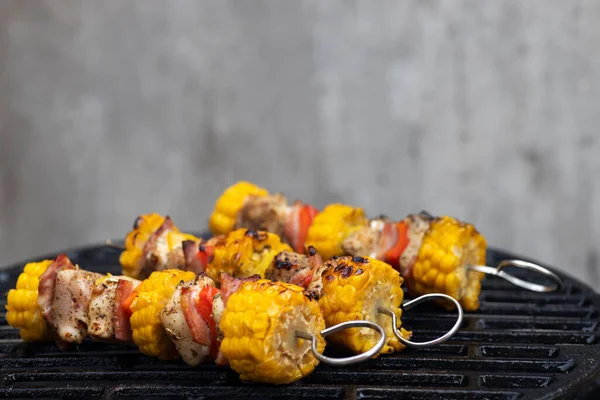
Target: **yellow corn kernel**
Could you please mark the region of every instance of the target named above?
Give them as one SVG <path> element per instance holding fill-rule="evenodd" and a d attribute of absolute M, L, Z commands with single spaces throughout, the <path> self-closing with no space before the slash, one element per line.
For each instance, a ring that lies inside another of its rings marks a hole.
<path fill-rule="evenodd" d="M 221 350 L 233 369 L 239 374 L 242 380 L 265 383 L 280 384 L 291 383 L 311 373 L 319 362 L 314 356 L 310 348 L 310 341 L 298 339 L 295 335 L 295 330 L 304 331 L 317 337 L 317 350 L 322 353 L 326 343 L 320 332 L 326 327 L 317 302 L 305 296 L 301 287 L 281 282 L 273 282 L 265 279 L 244 283 L 239 290 L 230 296 L 220 323 L 220 328 L 224 336 L 221 346 Z"/>
<path fill-rule="evenodd" d="M 227 188 L 217 201 L 209 220 L 209 228 L 214 235 L 223 235 L 231 232 L 234 228 L 238 213 L 241 209 L 248 196 L 264 196 L 268 195 L 268 191 L 249 182 L 245 181 L 240 181 L 235 184 Z"/>
<path fill-rule="evenodd" d="M 164 360 L 179 358 L 176 348 L 161 324 L 160 313 L 180 282 L 195 280 L 195 274 L 190 271 L 172 270 L 155 271 L 135 289 L 136 295 L 131 305 L 132 316 L 130 320 L 134 342 L 144 354 Z"/>
<path fill-rule="evenodd" d="M 254 231 L 241 228 L 231 232 L 222 240 L 215 244 L 211 258 L 206 268 L 206 274 L 218 283 L 219 277 L 222 272 L 238 277 L 247 277 L 258 273 L 263 278 L 266 270 L 271 263 L 274 257 L 281 251 L 293 251 L 287 244 L 281 242 L 281 239 L 275 234 L 264 231 Z"/>
<path fill-rule="evenodd" d="M 342 243 L 347 236 L 361 228 L 368 225 L 368 221 L 362 208 L 357 208 L 342 204 L 335 203 L 325 207 L 321 212 L 316 215 L 309 229 L 307 236 L 306 245 L 315 247 L 324 259 L 328 259 L 334 256 L 339 256 L 344 254 L 342 247 Z"/>
<path fill-rule="evenodd" d="M 50 333 L 46 322 L 42 315 L 42 311 L 37 302 L 38 298 L 38 294 L 39 278 L 53 262 L 53 260 L 43 260 L 43 261 L 26 264 L 22 273 L 19 275 L 15 289 L 11 289 L 8 293 L 6 308 L 6 319 L 9 325 L 20 330 L 20 337 L 27 342 L 47 340 L 50 339 Z"/>
<path fill-rule="evenodd" d="M 478 272 L 467 270 L 466 265 L 485 265 L 486 249 L 486 242 L 484 237 L 477 231 L 473 225 L 461 222 L 448 216 L 443 216 L 432 221 L 429 229 L 425 234 L 414 265 L 413 270 L 411 289 L 418 294 L 437 293 L 444 293 L 458 300 L 466 311 L 472 311 L 479 308 L 479 296 L 483 274 Z M 443 303 L 447 308 L 452 306 L 447 303 Z"/>
<path fill-rule="evenodd" d="M 327 327 L 347 321 L 356 320 L 365 320 L 379 324 L 386 331 L 387 341 L 380 352 L 380 355 L 402 350 L 405 346 L 394 336 L 391 317 L 378 311 L 378 307 L 383 307 L 394 312 L 397 316 L 400 325 L 401 311 L 400 306 L 403 299 L 403 293 L 401 286 L 403 281 L 398 272 L 387 263 L 370 258 L 344 256 L 327 261 L 322 276 L 322 295 L 319 301 Z M 364 352 L 372 348 L 378 341 L 380 337 L 376 331 L 366 328 L 353 328 L 336 333 L 328 337 L 332 343 L 336 343 L 342 345 L 356 353 Z M 411 333 L 401 328 L 401 334 L 407 339 L 411 338 Z"/>

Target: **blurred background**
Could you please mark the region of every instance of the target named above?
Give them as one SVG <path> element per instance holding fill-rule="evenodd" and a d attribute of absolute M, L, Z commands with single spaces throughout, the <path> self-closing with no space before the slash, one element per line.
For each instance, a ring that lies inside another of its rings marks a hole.
<path fill-rule="evenodd" d="M 384 213 L 397 218 L 424 209 L 436 214 L 449 214 L 475 223 L 490 245 L 517 252 L 554 265 L 597 287 L 600 283 L 598 257 L 600 234 L 600 51 L 600 2 L 587 1 L 421 1 L 156 1 L 41 1 L 5 0 L 0 2 L 0 266 L 57 250 L 123 237 L 138 214 L 153 211 L 171 215 L 182 229 L 203 231 L 215 200 L 225 187 L 242 178 L 320 206 L 336 200 L 364 207 L 371 216 Z"/>

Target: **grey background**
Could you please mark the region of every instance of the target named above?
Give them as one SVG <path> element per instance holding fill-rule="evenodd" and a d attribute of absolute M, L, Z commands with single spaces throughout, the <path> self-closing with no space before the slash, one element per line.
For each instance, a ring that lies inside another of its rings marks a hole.
<path fill-rule="evenodd" d="M 396 217 L 423 209 L 473 221 L 492 244 L 554 264 L 597 287 L 600 205 L 598 125 L 600 120 L 600 1 L 422 1 L 46 1 L 0 0 L 0 264 L 4 265 L 47 252 L 123 236 L 138 213 L 153 211 L 170 214 L 183 229 L 203 229 L 216 196 L 228 185 L 243 178 L 320 206 L 336 200 L 362 206 L 371 214 L 385 213 Z"/>

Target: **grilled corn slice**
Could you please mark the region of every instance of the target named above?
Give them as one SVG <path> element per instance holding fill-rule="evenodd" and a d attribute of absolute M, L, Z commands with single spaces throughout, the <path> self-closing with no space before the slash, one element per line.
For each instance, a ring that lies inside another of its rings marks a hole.
<path fill-rule="evenodd" d="M 209 228 L 214 235 L 225 234 L 229 233 L 234 229 L 239 211 L 241 210 L 248 196 L 264 196 L 268 195 L 268 191 L 249 182 L 245 181 L 240 181 L 225 190 L 223 194 L 219 197 L 215 205 L 214 210 L 209 219 Z"/>
<path fill-rule="evenodd" d="M 124 275 L 138 279 L 142 279 L 148 276 L 154 268 L 147 268 L 149 264 L 156 263 L 156 269 L 164 269 L 165 266 L 176 267 L 185 260 L 182 251 L 173 251 L 181 248 L 183 240 L 191 240 L 199 244 L 200 239 L 190 234 L 180 232 L 171 220 L 155 213 L 139 216 L 134 223 L 133 230 L 128 233 L 125 239 L 125 251 L 121 252 L 120 261 Z M 147 244 L 151 239 L 155 239 L 154 248 L 147 248 Z M 157 232 L 162 228 L 164 232 Z M 155 258 L 150 260 L 147 258 Z"/>
<path fill-rule="evenodd" d="M 255 231 L 242 228 L 231 232 L 224 238 L 215 244 L 206 269 L 206 274 L 216 282 L 219 282 L 221 273 L 226 273 L 233 276 L 242 278 L 257 274 L 263 277 L 266 269 L 271 263 L 274 257 L 281 251 L 292 251 L 290 247 L 286 244 L 282 243 L 280 238 L 275 234 L 263 231 Z"/>
<path fill-rule="evenodd" d="M 403 300 L 403 293 L 401 286 L 403 280 L 397 271 L 384 262 L 369 258 L 344 256 L 327 261 L 323 266 L 321 277 L 322 291 L 318 296 L 321 309 L 326 323 L 328 327 L 347 321 L 356 320 L 367 320 L 378 324 L 386 331 L 387 341 L 379 354 L 386 354 L 401 350 L 405 347 L 396 337 L 393 332 L 392 319 L 388 316 L 379 312 L 377 307 L 383 307 L 395 313 L 400 322 L 402 313 L 400 306 Z M 357 353 L 365 352 L 374 347 L 380 338 L 379 334 L 370 328 L 353 328 L 344 330 L 329 336 L 330 341 L 341 345 Z M 411 338 L 411 333 L 401 328 L 401 335 L 407 339 Z"/>
<path fill-rule="evenodd" d="M 130 319 L 133 339 L 142 353 L 164 360 L 177 358 L 178 354 L 175 347 L 164 328 L 160 319 L 160 313 L 169 300 L 179 283 L 195 280 L 195 273 L 178 270 L 164 270 L 154 272 L 135 289 L 135 296 L 130 306 L 132 314 Z"/>
<path fill-rule="evenodd" d="M 43 260 L 43 261 L 26 264 L 23 271 L 17 279 L 16 289 L 11 289 L 8 293 L 6 309 L 7 310 L 6 319 L 9 325 L 20 329 L 20 337 L 25 341 L 29 342 L 46 340 L 50 338 L 50 332 L 47 324 L 42 315 L 42 311 L 37 302 L 38 294 L 39 277 L 46 271 L 47 267 L 53 263 L 53 260 Z"/>
<path fill-rule="evenodd" d="M 408 288 L 416 294 L 443 293 L 457 299 L 466 311 L 478 310 L 479 304 L 479 295 L 484 274 L 466 269 L 468 265 L 485 265 L 486 251 L 486 239 L 470 224 L 462 222 L 448 216 L 431 219 L 427 230 L 423 229 L 415 234 L 413 230 L 418 216 L 412 216 L 407 219 L 410 224 L 409 230 L 410 242 L 400 260 L 401 271 L 407 282 Z M 450 303 L 443 303 L 446 307 L 451 308 Z M 417 225 L 423 223 L 419 221 Z"/>
<path fill-rule="evenodd" d="M 295 336 L 295 330 L 304 331 L 317 337 L 317 348 L 320 353 L 325 349 L 325 341 L 320 333 L 326 327 L 317 302 L 304 295 L 302 288 L 294 285 L 266 280 L 257 281 L 244 283 L 240 289 L 229 298 L 220 323 L 220 328 L 224 336 L 221 346 L 221 350 L 233 369 L 240 374 L 241 380 L 278 384 L 291 383 L 311 373 L 318 363 L 311 350 L 310 341 L 299 339 Z"/>
<path fill-rule="evenodd" d="M 316 215 L 308 232 L 306 246 L 314 246 L 325 260 L 335 256 L 339 256 L 344 254 L 342 247 L 342 243 L 347 236 L 360 228 L 368 225 L 368 221 L 362 208 L 357 208 L 342 204 L 335 203 L 327 206 L 321 212 Z"/>

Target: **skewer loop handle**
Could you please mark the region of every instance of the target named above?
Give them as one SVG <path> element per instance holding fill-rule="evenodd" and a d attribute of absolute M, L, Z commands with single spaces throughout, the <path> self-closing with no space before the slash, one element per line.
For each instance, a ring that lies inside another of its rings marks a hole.
<path fill-rule="evenodd" d="M 424 348 L 440 344 L 448 340 L 457 332 L 461 325 L 463 320 L 463 310 L 459 302 L 450 296 L 438 293 L 426 294 L 405 303 L 401 306 L 406 312 L 415 306 L 426 301 L 440 299 L 448 300 L 453 302 L 458 312 L 458 317 L 452 328 L 445 334 L 435 339 L 424 342 L 415 342 L 405 338 L 401 334 L 398 328 L 398 323 L 396 314 L 390 310 L 382 307 L 378 308 L 379 312 L 383 313 L 392 317 L 392 325 L 394 333 L 398 340 L 407 347 L 418 348 Z"/>
<path fill-rule="evenodd" d="M 321 362 L 335 366 L 346 366 L 356 364 L 374 357 L 374 356 L 378 354 L 383 347 L 386 341 L 386 335 L 384 330 L 382 327 L 375 323 L 368 321 L 354 320 L 356 321 L 347 321 L 330 327 L 320 332 L 322 336 L 326 337 L 334 333 L 351 328 L 368 328 L 376 330 L 381 336 L 376 345 L 367 351 L 357 355 L 341 358 L 334 358 L 325 356 L 317 350 L 317 341 L 315 336 L 309 333 L 302 331 L 296 331 L 295 333 L 296 337 L 311 341 L 311 349 L 315 357 Z"/>
<path fill-rule="evenodd" d="M 496 268 L 487 266 L 473 265 L 467 266 L 471 270 L 481 272 L 489 275 L 493 275 L 501 278 L 511 283 L 516 286 L 532 291 L 545 293 L 549 292 L 553 292 L 559 289 L 563 283 L 561 278 L 549 270 L 537 264 L 521 260 L 502 260 Z M 517 277 L 503 270 L 503 268 L 510 266 L 520 268 L 536 272 L 553 280 L 555 284 L 548 286 L 530 282 Z"/>

